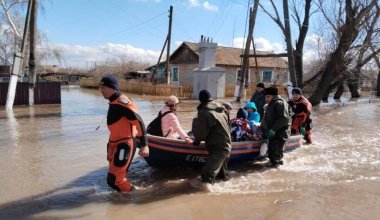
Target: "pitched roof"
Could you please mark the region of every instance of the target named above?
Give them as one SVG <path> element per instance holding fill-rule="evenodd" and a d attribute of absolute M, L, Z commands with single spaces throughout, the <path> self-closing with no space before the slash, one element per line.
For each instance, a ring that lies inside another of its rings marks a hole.
<path fill-rule="evenodd" d="M 216 53 L 216 65 L 237 66 L 241 66 L 241 59 L 240 55 L 243 54 L 243 49 L 239 48 L 228 47 L 222 46 L 217 46 Z M 287 61 L 281 58 L 277 57 L 270 57 L 266 58 L 257 58 L 259 68 L 260 67 L 269 67 L 273 68 L 275 67 L 284 68 L 288 68 Z M 186 46 L 193 51 L 199 56 L 197 45 L 196 43 L 188 42 L 183 42 L 171 56 L 173 56 L 178 49 L 183 46 Z M 255 60 L 252 56 L 249 61 L 250 67 L 255 67 Z M 257 54 L 269 54 L 272 52 L 266 51 L 256 51 Z M 253 50 L 249 52 L 253 55 Z"/>

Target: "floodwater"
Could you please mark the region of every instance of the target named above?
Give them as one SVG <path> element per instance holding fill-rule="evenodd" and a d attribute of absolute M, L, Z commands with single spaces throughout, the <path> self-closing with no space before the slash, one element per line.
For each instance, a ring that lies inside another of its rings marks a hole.
<path fill-rule="evenodd" d="M 129 172 L 129 179 L 139 188 L 136 192 L 129 194 L 120 194 L 112 191 L 106 184 L 107 163 L 106 158 L 106 147 L 108 132 L 104 121 L 99 130 L 95 130 L 105 116 L 108 105 L 96 90 L 76 89 L 62 89 L 62 105 L 56 105 L 25 107 L 15 107 L 12 113 L 0 108 L 0 219 L 184 219 L 380 219 L 380 103 L 360 104 L 349 107 L 317 111 L 314 116 L 314 143 L 285 154 L 284 165 L 278 169 L 270 169 L 265 166 L 266 161 L 243 164 L 232 168 L 232 179 L 227 182 L 217 182 L 208 193 L 200 189 L 198 171 L 187 169 L 159 170 L 149 167 L 141 157 L 136 156 Z M 155 117 L 163 102 L 152 97 L 132 96 L 139 108 L 142 116 L 147 124 Z M 178 114 L 184 128 L 189 130 L 191 119 L 195 114 L 196 101 L 184 101 L 180 106 Z"/>

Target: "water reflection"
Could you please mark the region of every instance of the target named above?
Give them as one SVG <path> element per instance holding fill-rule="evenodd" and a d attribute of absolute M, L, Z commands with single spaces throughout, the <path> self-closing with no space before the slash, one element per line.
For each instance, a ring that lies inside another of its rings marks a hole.
<path fill-rule="evenodd" d="M 7 131 L 8 134 L 6 134 L 2 137 L 10 137 L 11 141 L 15 143 L 18 139 L 19 135 L 18 127 L 18 123 L 15 117 L 14 113 L 12 109 L 6 109 L 6 117 L 8 129 L 7 128 L 8 133 Z M 5 140 L 2 140 L 1 143 L 6 143 Z"/>

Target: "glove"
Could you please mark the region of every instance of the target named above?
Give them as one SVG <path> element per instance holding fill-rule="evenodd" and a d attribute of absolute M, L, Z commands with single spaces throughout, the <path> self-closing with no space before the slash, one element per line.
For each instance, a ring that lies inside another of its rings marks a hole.
<path fill-rule="evenodd" d="M 305 134 L 305 127 L 301 127 L 300 130 L 300 134 L 303 135 Z"/>
<path fill-rule="evenodd" d="M 200 141 L 195 141 L 191 144 L 193 144 L 193 146 L 200 146 Z"/>
<path fill-rule="evenodd" d="M 268 139 L 273 139 L 275 135 L 275 132 L 273 130 L 269 130 L 266 135 L 267 135 Z"/>

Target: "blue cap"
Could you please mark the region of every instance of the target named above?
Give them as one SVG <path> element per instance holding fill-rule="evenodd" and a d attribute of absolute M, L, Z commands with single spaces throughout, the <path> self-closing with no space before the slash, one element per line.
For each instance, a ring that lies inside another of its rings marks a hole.
<path fill-rule="evenodd" d="M 302 90 L 300 88 L 296 87 L 294 87 L 292 91 L 292 94 L 297 94 L 302 95 Z"/>

